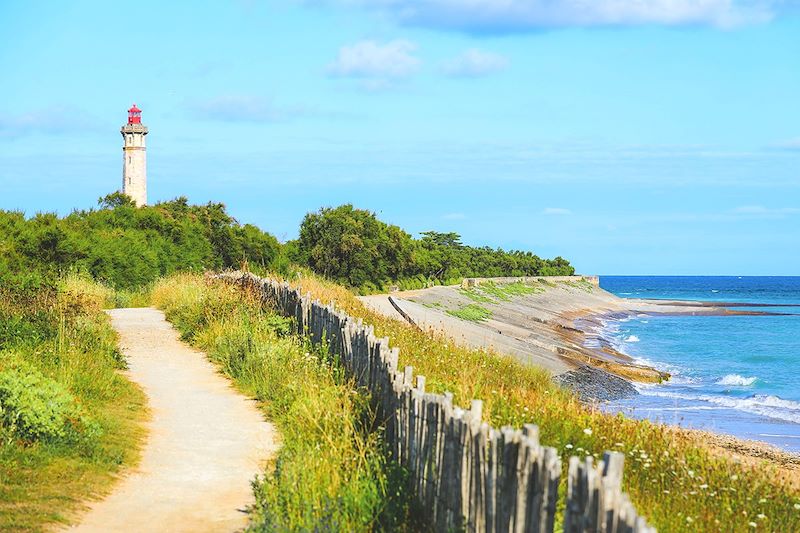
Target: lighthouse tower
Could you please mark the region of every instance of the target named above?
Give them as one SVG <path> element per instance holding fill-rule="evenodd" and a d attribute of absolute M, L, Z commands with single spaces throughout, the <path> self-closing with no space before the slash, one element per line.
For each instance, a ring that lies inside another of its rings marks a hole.
<path fill-rule="evenodd" d="M 128 111 L 128 121 L 120 130 L 124 140 L 123 147 L 123 181 L 122 192 L 132 198 L 137 206 L 143 206 L 147 204 L 146 173 L 146 153 L 145 138 L 149 129 L 141 123 L 141 110 L 134 104 Z"/>

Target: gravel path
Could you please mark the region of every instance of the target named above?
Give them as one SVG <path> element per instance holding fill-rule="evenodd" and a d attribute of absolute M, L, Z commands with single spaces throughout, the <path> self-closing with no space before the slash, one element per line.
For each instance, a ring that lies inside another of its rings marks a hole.
<path fill-rule="evenodd" d="M 160 311 L 150 308 L 109 310 L 113 325 L 120 335 L 121 345 L 129 364 L 129 378 L 141 386 L 147 395 L 151 416 L 148 426 L 148 437 L 139 466 L 120 481 L 111 495 L 101 501 L 91 505 L 81 524 L 69 531 L 190 531 L 195 532 L 240 530 L 248 523 L 244 510 L 252 501 L 251 481 L 275 449 L 276 437 L 272 426 L 264 420 L 255 403 L 233 389 L 229 381 L 217 372 L 206 356 L 183 343 Z"/>

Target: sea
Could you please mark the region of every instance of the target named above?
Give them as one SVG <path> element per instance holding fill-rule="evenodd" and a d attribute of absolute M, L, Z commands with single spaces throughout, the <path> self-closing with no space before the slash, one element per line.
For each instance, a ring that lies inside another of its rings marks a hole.
<path fill-rule="evenodd" d="M 659 385 L 637 385 L 639 396 L 606 404 L 604 409 L 654 421 L 707 430 L 770 443 L 790 452 L 800 452 L 800 306 L 800 281 L 800 277 L 698 277 L 602 276 L 599 281 L 602 288 L 622 298 L 636 298 L 767 304 L 771 307 L 737 307 L 733 309 L 776 313 L 762 316 L 678 316 L 642 314 L 604 321 L 598 332 L 617 349 L 643 363 L 668 372 L 673 376 L 669 381 Z"/>

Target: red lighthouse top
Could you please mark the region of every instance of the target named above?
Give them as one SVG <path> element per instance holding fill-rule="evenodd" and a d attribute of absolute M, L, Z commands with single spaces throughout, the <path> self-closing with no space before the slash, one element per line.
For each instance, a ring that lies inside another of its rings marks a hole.
<path fill-rule="evenodd" d="M 141 110 L 137 107 L 135 102 L 128 111 L 128 124 L 141 124 Z"/>

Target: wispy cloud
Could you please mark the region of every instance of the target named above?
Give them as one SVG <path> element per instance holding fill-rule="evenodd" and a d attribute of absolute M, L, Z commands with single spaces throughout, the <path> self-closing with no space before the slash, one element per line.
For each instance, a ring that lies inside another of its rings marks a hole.
<path fill-rule="evenodd" d="M 252 95 L 223 95 L 208 99 L 193 102 L 188 105 L 190 112 L 200 118 L 230 122 L 278 122 L 308 114 L 308 109 L 302 106 L 278 106 L 271 99 Z"/>
<path fill-rule="evenodd" d="M 7 114 L 0 112 L 0 138 L 14 138 L 37 133 L 51 135 L 72 134 L 76 132 L 96 130 L 100 128 L 98 121 L 83 110 L 68 106 L 53 106 L 20 114 Z"/>
<path fill-rule="evenodd" d="M 485 76 L 503 70 L 508 67 L 509 61 L 506 57 L 498 54 L 483 51 L 476 48 L 471 48 L 456 57 L 444 62 L 441 67 L 441 71 L 446 75 L 452 77 L 476 77 Z"/>
<path fill-rule="evenodd" d="M 329 4 L 363 7 L 384 12 L 402 23 L 438 28 L 472 32 L 499 33 L 519 32 L 568 27 L 603 27 L 649 25 L 682 26 L 700 25 L 727 28 L 769 21 L 782 11 L 784 7 L 792 7 L 793 1 L 779 0 L 595 0 L 589 2 L 582 0 L 327 0 Z M 313 0 L 317 3 L 325 0 Z"/>
<path fill-rule="evenodd" d="M 779 148 L 789 150 L 800 150 L 800 137 L 796 137 L 798 138 L 791 139 L 781 142 L 776 145 L 778 149 Z"/>
<path fill-rule="evenodd" d="M 372 40 L 366 40 L 341 47 L 335 60 L 327 66 L 327 74 L 332 77 L 355 78 L 360 79 L 364 87 L 371 90 L 385 89 L 393 86 L 393 82 L 408 77 L 418 70 L 421 60 L 413 54 L 417 48 L 416 44 L 406 40 L 395 40 L 384 43 L 380 43 Z"/>
<path fill-rule="evenodd" d="M 780 216 L 800 213 L 800 208 L 791 207 L 775 208 L 771 208 L 760 205 L 749 205 L 737 207 L 732 212 L 739 215 L 766 216 Z"/>
<path fill-rule="evenodd" d="M 543 215 L 552 216 L 566 216 L 572 214 L 571 210 L 565 208 L 547 207 L 542 212 Z"/>

